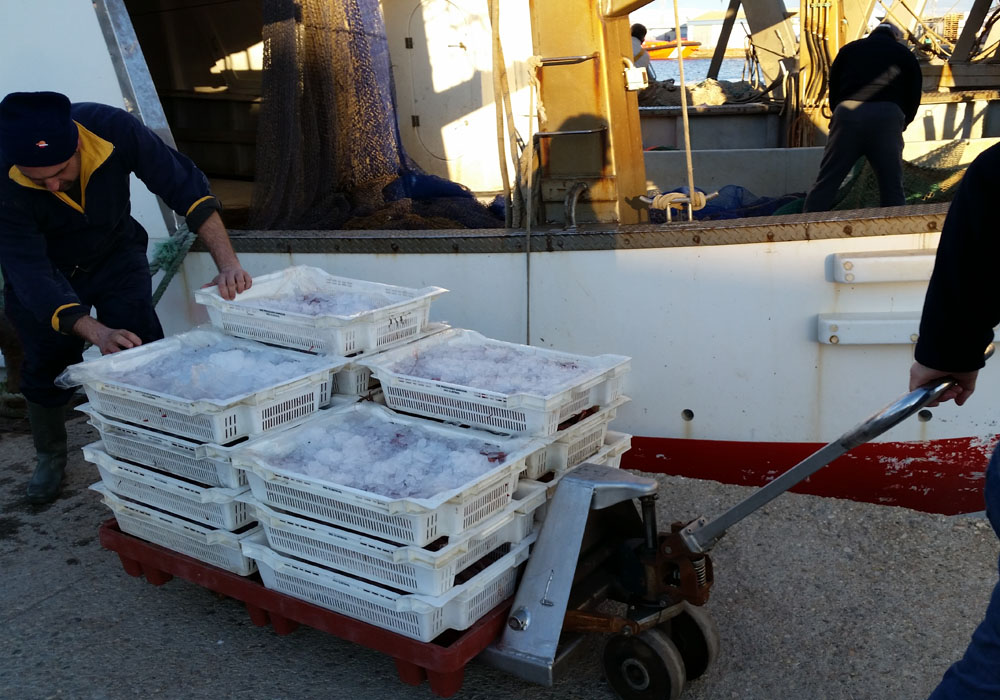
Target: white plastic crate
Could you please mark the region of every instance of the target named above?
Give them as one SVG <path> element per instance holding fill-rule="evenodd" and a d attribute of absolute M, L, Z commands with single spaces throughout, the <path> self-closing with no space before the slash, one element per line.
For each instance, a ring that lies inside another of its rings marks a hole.
<path fill-rule="evenodd" d="M 433 299 L 447 291 L 439 287 L 411 288 L 333 276 L 316 267 L 294 266 L 281 271 L 254 278 L 252 287 L 232 301 L 224 300 L 215 287 L 195 290 L 195 300 L 206 306 L 211 323 L 228 334 L 309 352 L 349 355 L 393 347 L 419 336 L 428 327 L 430 306 Z M 322 315 L 318 316 L 260 308 L 262 299 L 307 293 L 332 293 L 347 292 L 394 300 L 389 305 L 350 316 Z"/>
<path fill-rule="evenodd" d="M 546 447 L 528 457 L 522 477 L 530 479 L 536 479 L 549 472 L 562 472 L 587 460 L 603 448 L 609 423 L 616 418 L 618 408 L 631 400 L 626 397 L 620 397 L 609 406 L 598 411 L 575 424 L 556 433 L 552 440 Z"/>
<path fill-rule="evenodd" d="M 388 406 L 395 409 L 459 424 L 512 434 L 526 434 L 534 436 L 550 436 L 556 433 L 560 424 L 583 410 L 595 406 L 607 406 L 622 396 L 625 377 L 630 368 L 630 358 L 617 355 L 582 356 L 547 349 L 490 339 L 476 332 L 463 329 L 450 329 L 399 348 L 395 348 L 369 358 L 360 358 L 357 363 L 370 367 L 381 384 Z M 509 394 L 397 373 L 391 369 L 394 364 L 423 350 L 440 344 L 504 346 L 522 353 L 550 359 L 575 362 L 588 368 L 586 375 L 565 388 L 545 396 L 521 392 Z"/>
<path fill-rule="evenodd" d="M 367 533 L 396 543 L 423 546 L 443 536 L 458 535 L 504 509 L 510 501 L 527 457 L 541 447 L 537 441 L 511 438 L 478 431 L 465 430 L 398 414 L 367 401 L 323 412 L 303 424 L 261 440 L 251 449 L 233 452 L 233 465 L 245 469 L 254 498 L 266 505 L 341 527 Z M 426 430 L 430 434 L 455 439 L 474 439 L 503 447 L 507 457 L 503 462 L 470 483 L 428 498 L 393 498 L 312 478 L 296 472 L 276 468 L 267 460 L 267 451 L 278 452 L 296 444 L 298 432 L 323 420 L 334 420 L 344 411 L 367 411 L 383 420 Z"/>
<path fill-rule="evenodd" d="M 202 524 L 225 530 L 237 530 L 254 521 L 253 515 L 245 503 L 234 500 L 246 487 L 235 489 L 199 486 L 137 465 L 115 459 L 105 451 L 101 441 L 83 446 L 84 459 L 97 465 L 105 486 L 117 495 Z"/>
<path fill-rule="evenodd" d="M 336 394 L 355 396 L 365 396 L 378 386 L 377 381 L 373 381 L 371 370 L 367 367 L 351 364 L 335 373 L 332 391 Z"/>
<path fill-rule="evenodd" d="M 302 599 L 345 615 L 423 642 L 429 642 L 448 629 L 464 630 L 514 593 L 519 565 L 527 559 L 530 545 L 535 539 L 534 533 L 516 546 L 508 553 L 466 582 L 452 588 L 445 595 L 434 597 L 403 593 L 360 580 L 340 575 L 320 566 L 278 554 L 264 544 L 261 537 L 245 540 L 242 544 L 244 553 L 255 560 L 265 587 Z"/>
<path fill-rule="evenodd" d="M 114 418 L 200 441 L 222 444 L 284 426 L 311 414 L 331 402 L 331 374 L 346 365 L 348 360 L 339 357 L 305 355 L 289 350 L 270 348 L 274 353 L 289 353 L 289 357 L 310 359 L 304 374 L 256 391 L 220 400 L 212 399 L 194 400 L 134 387 L 108 378 L 111 373 L 147 365 L 186 346 L 207 347 L 223 338 L 228 343 L 245 344 L 247 348 L 260 348 L 258 344 L 243 340 L 231 339 L 212 329 L 198 329 L 69 367 L 65 374 L 67 384 L 83 384 L 89 401 L 96 412 Z"/>
<path fill-rule="evenodd" d="M 280 553 L 286 554 L 336 570 L 405 591 L 433 596 L 444 594 L 453 586 L 457 574 L 486 555 L 507 544 L 516 545 L 533 532 L 534 512 L 545 502 L 546 490 L 544 484 L 522 479 L 519 483 L 512 502 L 501 512 L 458 536 L 452 537 L 441 549 L 428 549 L 411 545 L 398 545 L 275 510 L 258 502 L 251 496 L 243 496 L 263 528 L 270 547 Z"/>
<path fill-rule="evenodd" d="M 243 553 L 241 543 L 249 538 L 264 536 L 259 525 L 240 533 L 210 528 L 158 510 L 154 508 L 118 497 L 100 482 L 89 487 L 102 495 L 104 503 L 113 511 L 119 526 L 123 532 L 183 554 L 242 576 L 250 575 L 257 570 L 255 561 Z"/>
<path fill-rule="evenodd" d="M 631 435 L 613 431 L 608 431 L 606 435 L 604 445 L 599 452 L 586 460 L 589 462 L 603 465 L 612 468 L 620 468 L 622 455 L 631 448 Z"/>
<path fill-rule="evenodd" d="M 89 416 L 88 422 L 99 431 L 105 449 L 109 455 L 154 468 L 207 485 L 234 488 L 247 487 L 246 474 L 231 465 L 230 452 L 239 445 L 228 447 L 198 442 L 114 420 L 100 414 L 88 403 L 76 408 Z"/>

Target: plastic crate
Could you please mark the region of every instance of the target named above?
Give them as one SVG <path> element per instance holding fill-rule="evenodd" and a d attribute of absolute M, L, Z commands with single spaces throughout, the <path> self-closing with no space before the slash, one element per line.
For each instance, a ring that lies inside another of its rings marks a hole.
<path fill-rule="evenodd" d="M 531 535 L 498 560 L 468 581 L 437 597 L 402 593 L 368 582 L 340 575 L 320 566 L 281 555 L 264 545 L 262 536 L 244 540 L 242 544 L 244 553 L 255 560 L 265 587 L 311 602 L 328 609 L 423 642 L 429 642 L 448 629 L 465 630 L 486 613 L 514 593 L 519 565 L 526 560 L 535 535 Z"/>
<path fill-rule="evenodd" d="M 246 487 L 238 489 L 199 486 L 140 466 L 117 460 L 105 451 L 101 441 L 83 446 L 84 459 L 97 465 L 105 486 L 117 495 L 208 526 L 231 531 L 239 529 L 254 521 L 253 515 L 245 503 L 234 500 L 240 493 L 247 491 Z"/>
<path fill-rule="evenodd" d="M 441 287 L 410 288 L 333 276 L 318 268 L 306 266 L 294 266 L 278 272 L 256 277 L 251 288 L 232 301 L 224 300 L 214 287 L 194 291 L 195 300 L 206 306 L 211 323 L 228 334 L 303 351 L 339 355 L 350 355 L 393 347 L 419 336 L 428 327 L 430 306 L 433 299 L 447 291 Z M 315 292 L 337 293 L 337 291 L 384 296 L 396 300 L 389 305 L 351 316 L 317 316 L 259 308 L 260 300 L 281 295 Z"/>
<path fill-rule="evenodd" d="M 103 501 L 113 512 L 121 530 L 136 537 L 165 547 L 242 576 L 250 575 L 257 570 L 255 561 L 243 553 L 240 543 L 252 537 L 263 537 L 262 530 L 258 525 L 240 533 L 210 528 L 138 503 L 132 502 L 117 496 L 100 482 L 89 487 L 102 495 Z"/>
<path fill-rule="evenodd" d="M 501 512 L 458 536 L 451 538 L 441 549 L 427 549 L 411 545 L 398 545 L 278 511 L 258 502 L 250 496 L 243 496 L 263 528 L 269 545 L 274 550 L 342 572 L 408 592 L 434 596 L 443 594 L 453 587 L 456 575 L 486 555 L 507 544 L 516 545 L 533 532 L 534 512 L 546 501 L 546 486 L 533 481 L 521 480 L 510 504 Z"/>
<path fill-rule="evenodd" d="M 396 543 L 423 546 L 443 536 L 458 535 L 504 509 L 510 501 L 527 456 L 540 449 L 539 442 L 462 429 L 397 414 L 367 401 L 339 409 L 326 411 L 301 425 L 257 442 L 253 450 L 240 450 L 233 453 L 233 465 L 246 470 L 253 497 L 263 504 L 341 527 L 367 533 Z M 282 450 L 295 443 L 298 431 L 321 420 L 336 420 L 336 416 L 347 411 L 367 411 L 388 421 L 424 429 L 430 433 L 452 438 L 481 440 L 507 448 L 505 461 L 480 477 L 460 487 L 438 494 L 431 498 L 393 498 L 312 478 L 292 471 L 275 468 L 267 461 L 266 452 Z"/>
<path fill-rule="evenodd" d="M 534 436 L 551 436 L 557 432 L 560 424 L 582 411 L 593 406 L 607 406 L 622 396 L 625 376 L 630 368 L 630 358 L 617 355 L 584 356 L 491 339 L 473 331 L 461 329 L 449 329 L 425 339 L 367 358 L 361 358 L 357 363 L 370 367 L 382 386 L 388 406 L 395 409 L 459 424 L 512 434 L 526 434 Z M 450 344 L 479 345 L 490 344 L 516 348 L 521 352 L 554 359 L 577 362 L 591 368 L 587 375 L 566 388 L 546 396 L 526 393 L 507 394 L 398 373 L 390 369 L 396 362 L 424 349 L 445 343 Z"/>
<path fill-rule="evenodd" d="M 620 468 L 622 455 L 631 448 L 631 435 L 612 431 L 608 431 L 606 435 L 604 445 L 598 453 L 586 460 L 586 461 L 606 466 L 612 468 Z"/>
<path fill-rule="evenodd" d="M 180 437 L 117 421 L 100 414 L 88 403 L 76 408 L 89 416 L 88 422 L 99 431 L 105 450 L 109 455 L 154 468 L 207 485 L 234 488 L 247 487 L 246 474 L 231 465 L 230 453 L 236 446 L 224 446 L 196 442 Z"/>
<path fill-rule="evenodd" d="M 528 457 L 522 477 L 530 479 L 536 479 L 549 472 L 562 472 L 581 463 L 600 451 L 604 445 L 609 423 L 616 418 L 618 408 L 631 400 L 626 397 L 621 397 L 605 408 L 569 427 L 559 431 L 551 442 L 544 448 Z"/>
<path fill-rule="evenodd" d="M 111 372 L 152 363 L 165 354 L 178 351 L 183 343 L 206 346 L 225 336 L 213 330 L 199 329 L 69 367 L 67 374 L 72 383 L 82 383 L 92 407 L 101 414 L 128 422 L 200 441 L 223 444 L 285 426 L 317 411 L 331 401 L 331 374 L 347 364 L 347 359 L 331 356 L 315 357 L 275 348 L 273 352 L 288 353 L 297 358 L 308 357 L 316 368 L 301 375 L 254 392 L 220 400 L 193 400 L 139 388 L 105 378 Z M 245 344 L 249 347 L 261 347 L 249 341 L 228 339 L 230 343 Z"/>
<path fill-rule="evenodd" d="M 378 386 L 378 382 L 372 379 L 372 373 L 369 368 L 352 364 L 340 370 L 334 374 L 334 382 L 332 390 L 335 394 L 354 396 L 365 396 Z"/>

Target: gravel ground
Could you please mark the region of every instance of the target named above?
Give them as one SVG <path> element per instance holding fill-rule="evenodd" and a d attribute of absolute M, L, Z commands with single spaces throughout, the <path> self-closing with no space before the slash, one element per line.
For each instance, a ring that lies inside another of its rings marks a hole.
<path fill-rule="evenodd" d="M 788 493 L 734 527 L 712 552 L 717 580 L 707 609 L 719 624 L 721 657 L 702 679 L 688 683 L 686 700 L 915 699 L 925 698 L 949 664 L 962 653 L 996 579 L 998 543 L 983 516 L 941 516 L 894 508 Z M 96 530 L 109 513 L 87 486 L 98 479 L 97 470 L 74 451 L 65 494 L 52 505 L 35 508 L 24 503 L 21 495 L 33 460 L 29 436 L 15 430 L 0 433 L 0 504 L 0 565 L 4 573 L 1 616 L 6 635 L 0 656 L 0 698 L 252 697 L 372 700 L 434 698 L 427 685 L 412 687 L 398 681 L 391 658 L 304 627 L 284 638 L 252 625 L 241 604 L 177 579 L 157 588 L 125 574 L 114 554 L 100 548 Z M 599 638 L 594 638 L 566 676 L 551 688 L 531 685 L 475 661 L 469 665 L 459 698 L 603 699 L 612 697 L 602 677 Z M 660 477 L 660 523 L 718 514 L 752 491 L 748 488 L 674 477 Z M 72 445 L 77 448 L 98 436 L 80 417 L 69 422 Z"/>

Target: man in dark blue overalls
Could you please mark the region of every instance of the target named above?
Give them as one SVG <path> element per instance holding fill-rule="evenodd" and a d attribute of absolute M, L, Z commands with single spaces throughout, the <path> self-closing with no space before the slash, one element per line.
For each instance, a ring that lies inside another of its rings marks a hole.
<path fill-rule="evenodd" d="M 868 160 L 877 178 L 882 207 L 905 205 L 902 167 L 903 131 L 913 120 L 919 108 L 922 91 L 922 73 L 916 57 L 901 43 L 902 31 L 890 23 L 882 23 L 865 38 L 846 44 L 838 53 L 831 67 L 829 78 L 829 104 L 833 111 L 828 138 L 817 177 L 805 200 L 804 212 L 826 211 L 834 206 L 839 187 L 857 160 L 863 156 Z"/>
<path fill-rule="evenodd" d="M 0 104 L 0 264 L 4 280 L 5 310 L 25 350 L 20 389 L 25 396 L 38 462 L 26 492 L 30 503 L 47 503 L 58 497 L 67 457 L 65 410 L 74 390 L 57 388 L 52 381 L 68 365 L 80 362 L 86 340 L 107 354 L 163 338 L 163 332 L 152 304 L 152 286 L 146 253 L 147 233 L 130 214 L 130 177 L 132 173 L 179 215 L 185 216 L 188 227 L 203 240 L 220 272 L 213 281 L 227 300 L 251 286 L 251 276 L 242 269 L 220 217 L 221 205 L 211 193 L 206 178 L 189 159 L 167 146 L 151 131 L 124 110 L 94 103 L 71 104 L 66 96 L 53 92 L 9 93 Z"/>

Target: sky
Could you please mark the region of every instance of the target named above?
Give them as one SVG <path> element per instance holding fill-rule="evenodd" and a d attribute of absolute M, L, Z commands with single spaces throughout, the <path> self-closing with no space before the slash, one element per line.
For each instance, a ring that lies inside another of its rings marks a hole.
<path fill-rule="evenodd" d="M 674 0 L 652 0 L 654 1 L 629 15 L 633 22 L 641 22 L 650 26 L 674 26 Z M 729 5 L 729 0 L 678 0 L 678 10 L 682 20 L 696 17 L 706 12 L 717 11 L 725 11 Z M 972 5 L 973 0 L 927 0 L 925 7 L 925 14 L 942 15 L 948 12 L 968 12 Z M 790 10 L 798 10 L 800 3 L 786 0 L 785 5 Z M 891 4 L 890 0 L 885 0 L 886 4 Z"/>

